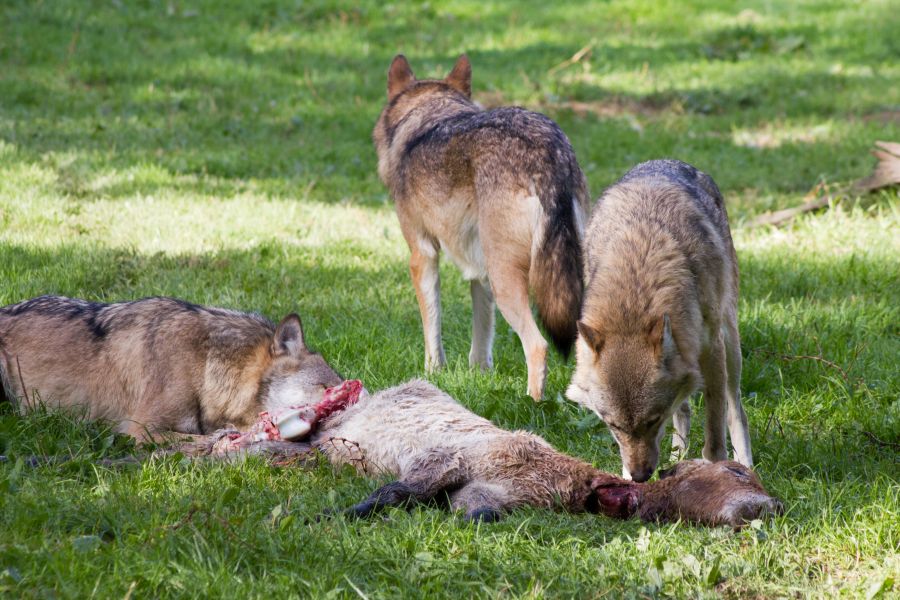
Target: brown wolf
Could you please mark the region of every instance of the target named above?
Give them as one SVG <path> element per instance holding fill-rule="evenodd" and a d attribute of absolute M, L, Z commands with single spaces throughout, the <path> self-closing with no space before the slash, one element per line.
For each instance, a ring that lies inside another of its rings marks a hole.
<path fill-rule="evenodd" d="M 423 322 L 426 370 L 432 370 L 446 363 L 441 338 L 438 256 L 443 248 L 470 282 L 473 312 L 470 364 L 491 369 L 495 304 L 522 341 L 528 369 L 528 393 L 537 400 L 542 396 L 545 377 L 546 344 L 534 320 L 529 303 L 529 287 L 533 292 L 540 318 L 556 347 L 566 356 L 576 336 L 576 323 L 582 296 L 581 238 L 589 203 L 586 183 L 568 139 L 554 122 L 543 115 L 512 107 L 484 111 L 471 100 L 471 66 L 464 54 L 443 80 L 417 80 L 404 56 L 396 56 L 388 73 L 388 101 L 372 132 L 378 156 L 378 173 L 392 194 L 403 234 L 411 251 L 410 270 Z"/>
<path fill-rule="evenodd" d="M 670 417 L 675 417 L 674 451 L 685 451 L 690 425 L 689 395 L 702 388 L 707 414 L 703 457 L 713 461 L 726 459 L 725 422 L 727 418 L 736 460 L 745 466 L 753 466 L 747 421 L 740 399 L 741 357 L 737 318 L 738 266 L 722 196 L 712 178 L 685 163 L 673 160 L 658 160 L 639 164 L 605 192 L 596 204 L 587 230 L 584 250 L 587 281 L 576 349 L 577 365 L 567 397 L 595 411 L 607 424 L 620 447 L 624 475 L 640 482 L 650 478 L 658 463 L 659 443 Z"/>
<path fill-rule="evenodd" d="M 306 347 L 300 320 L 295 314 L 286 316 L 277 327 L 259 315 L 200 306 L 169 298 L 149 298 L 131 302 L 103 304 L 55 296 L 46 296 L 0 308 L 0 382 L 9 399 L 20 399 L 27 408 L 38 402 L 61 407 L 81 407 L 89 418 L 103 418 L 118 424 L 118 430 L 142 439 L 167 430 L 198 435 L 229 424 L 239 427 L 251 426 L 260 411 L 321 401 L 324 389 L 343 381 L 320 356 Z"/>
<path fill-rule="evenodd" d="M 365 517 L 386 506 L 448 498 L 451 508 L 463 511 L 468 519 L 493 521 L 512 508 L 526 506 L 557 508 L 573 512 L 598 512 L 623 519 L 635 515 L 647 520 L 683 519 L 713 525 L 727 524 L 735 527 L 760 516 L 781 511 L 781 503 L 767 494 L 754 472 L 734 462 L 691 461 L 677 465 L 670 476 L 649 484 L 638 484 L 607 474 L 580 460 L 558 452 L 539 436 L 521 431 L 504 431 L 456 402 L 453 398 L 425 381 L 413 381 L 372 395 L 323 421 L 311 441 L 335 464 L 352 464 L 365 475 L 391 474 L 399 480 L 377 489 L 368 499 L 352 508 L 350 513 Z"/>

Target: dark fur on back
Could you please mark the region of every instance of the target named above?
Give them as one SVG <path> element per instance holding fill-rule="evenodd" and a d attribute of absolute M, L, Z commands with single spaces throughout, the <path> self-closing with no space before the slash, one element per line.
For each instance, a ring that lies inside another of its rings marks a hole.
<path fill-rule="evenodd" d="M 15 317 L 28 313 L 45 317 L 61 318 L 69 321 L 80 320 L 96 340 L 103 340 L 113 329 L 122 330 L 134 325 L 139 320 L 151 319 L 160 324 L 176 314 L 193 313 L 218 317 L 231 317 L 226 327 L 222 327 L 221 333 L 226 335 L 230 332 L 239 337 L 254 331 L 258 339 L 262 333 L 271 334 L 275 328 L 273 323 L 260 315 L 197 305 L 183 300 L 169 297 L 148 297 L 132 301 L 108 304 L 52 295 L 45 295 L 16 304 L 0 307 L 0 317 Z M 241 321 L 246 322 L 246 327 L 238 327 Z M 146 306 L 147 312 L 141 310 Z"/>

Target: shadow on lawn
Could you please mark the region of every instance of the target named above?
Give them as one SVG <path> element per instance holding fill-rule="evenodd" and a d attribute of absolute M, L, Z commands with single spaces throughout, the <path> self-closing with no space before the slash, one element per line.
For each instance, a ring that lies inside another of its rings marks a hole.
<path fill-rule="evenodd" d="M 125 5 L 88 14 L 22 3 L 9 10 L 11 27 L 17 28 L 0 51 L 15 75 L 0 79 L 8 124 L 0 124 L 0 137 L 15 146 L 24 162 L 46 164 L 58 172 L 61 193 L 84 197 L 117 197 L 169 187 L 220 195 L 238 193 L 250 178 L 268 193 L 302 197 L 305 190 L 319 200 L 381 202 L 386 195 L 375 174 L 375 156 L 370 139 L 371 129 L 384 99 L 385 73 L 391 56 L 403 46 L 420 74 L 449 70 L 456 55 L 410 39 L 411 31 L 445 25 L 453 35 L 465 31 L 466 37 L 502 33 L 522 10 L 505 5 L 489 5 L 488 17 L 444 23 L 433 8 L 399 9 L 395 17 L 385 17 L 379 5 L 285 8 L 273 3 L 252 10 L 233 7 L 221 13 L 201 2 L 194 11 Z M 601 102 L 612 97 L 627 103 L 660 106 L 665 114 L 681 112 L 693 119 L 716 114 L 750 125 L 787 117 L 845 117 L 847 106 L 842 91 L 867 86 L 866 77 L 820 71 L 799 74 L 778 70 L 741 76 L 740 83 L 675 88 L 660 93 L 628 96 L 585 84 L 562 84 L 546 71 L 571 56 L 586 39 L 567 44 L 537 43 L 510 50 L 479 50 L 477 42 L 470 50 L 477 90 L 503 89 L 529 72 L 539 92 L 584 102 Z M 605 173 L 620 174 L 637 160 L 669 154 L 710 161 L 725 154 L 728 168 L 738 163 L 754 174 L 738 183 L 804 192 L 831 163 L 848 160 L 829 143 L 803 144 L 804 159 L 795 159 L 791 169 L 773 172 L 770 165 L 800 151 L 792 146 L 763 150 L 735 147 L 730 139 L 697 138 L 665 132 L 643 137 L 608 119 L 564 119 L 583 161 L 601 163 Z M 594 60 L 627 72 L 648 63 L 659 69 L 677 63 L 707 60 L 704 47 L 732 38 L 725 27 L 706 39 L 649 44 L 596 41 Z M 373 49 L 365 54 L 321 51 L 303 36 L 315 31 L 325 35 L 348 24 L 365 28 Z M 109 169 L 127 170 L 154 164 L 159 175 L 101 185 L 90 181 Z M 809 26 L 799 24 L 756 32 L 765 41 L 814 36 Z M 547 26 L 570 17 L 535 5 Z M 874 25 L 872 37 L 891 38 L 886 26 Z M 756 54 L 770 52 L 766 44 L 750 45 Z M 55 153 L 65 156 L 60 164 L 53 164 Z"/>
<path fill-rule="evenodd" d="M 275 241 L 265 241 L 253 248 L 194 255 L 143 255 L 127 250 L 74 246 L 51 249 L 0 245 L 0 277 L 6 281 L 2 298 L 4 305 L 49 292 L 103 301 L 127 300 L 152 295 L 172 295 L 194 302 L 260 312 L 275 320 L 294 310 L 303 318 L 311 345 L 322 352 L 340 371 L 364 378 L 373 390 L 421 375 L 421 325 L 403 261 L 380 268 L 358 269 L 351 260 L 325 252 L 312 254 Z M 828 398 L 829 405 L 815 408 L 822 420 L 839 424 L 862 423 L 879 436 L 890 424 L 883 419 L 887 395 L 854 383 L 864 376 L 866 386 L 890 386 L 891 310 L 875 283 L 848 308 L 845 294 L 868 289 L 869 281 L 890 281 L 892 265 L 870 262 L 865 265 L 796 258 L 789 267 L 745 256 L 741 324 L 745 360 L 743 389 L 758 417 L 753 427 L 776 432 L 777 424 L 768 421 L 783 403 L 797 397 Z M 582 413 L 552 402 L 526 407 L 518 395 L 491 378 L 452 368 L 438 379 L 469 405 L 511 426 L 533 428 L 563 426 L 563 434 L 548 437 L 574 451 L 587 429 L 574 428 Z M 470 307 L 464 284 L 451 276 L 444 284 L 444 330 L 449 356 L 464 361 L 469 346 Z M 498 316 L 498 336 L 494 354 L 501 383 L 524 374 L 518 341 Z M 843 383 L 837 372 L 816 361 L 783 362 L 779 355 L 816 355 L 820 340 L 831 359 L 843 365 L 850 379 Z M 562 391 L 570 366 L 554 360 L 551 364 L 553 387 Z M 750 315 L 746 310 L 762 303 L 762 308 Z M 472 378 L 478 376 L 479 384 L 472 388 Z M 803 424 L 808 431 L 816 422 Z"/>

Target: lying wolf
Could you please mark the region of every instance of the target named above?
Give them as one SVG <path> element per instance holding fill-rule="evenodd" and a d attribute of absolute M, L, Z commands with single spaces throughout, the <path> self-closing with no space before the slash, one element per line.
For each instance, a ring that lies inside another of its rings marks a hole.
<path fill-rule="evenodd" d="M 567 356 L 575 339 L 582 292 L 581 240 L 589 204 L 587 185 L 568 138 L 552 120 L 540 114 L 513 107 L 484 110 L 471 100 L 471 65 L 462 55 L 445 79 L 418 80 L 404 57 L 398 54 L 389 68 L 387 102 L 372 133 L 378 156 L 378 172 L 394 200 L 400 226 L 411 252 L 410 271 L 420 310 L 424 334 L 426 370 L 442 367 L 445 361 L 441 335 L 441 311 L 438 260 L 442 249 L 450 256 L 470 282 L 473 313 L 470 365 L 491 369 L 495 303 L 522 343 L 528 370 L 527 393 L 540 400 L 545 382 L 547 344 L 536 325 L 529 302 L 529 289 L 533 292 L 539 317 L 557 348 Z"/>
<path fill-rule="evenodd" d="M 596 412 L 606 423 L 621 449 L 624 475 L 640 482 L 649 478 L 657 467 L 660 441 L 669 419 L 674 417 L 676 451 L 685 451 L 690 427 L 690 394 L 702 388 L 706 410 L 706 438 L 702 456 L 713 461 L 726 459 L 725 414 L 737 461 L 746 466 L 753 466 L 747 420 L 740 398 L 741 356 L 737 317 L 738 267 L 722 196 L 711 177 L 680 160 L 657 160 L 639 164 L 603 194 L 596 204 L 587 230 L 584 253 L 588 277 L 576 346 L 577 366 L 566 396 Z"/>
<path fill-rule="evenodd" d="M 321 401 L 325 390 L 343 381 L 322 357 L 306 347 L 300 317 L 291 313 L 276 326 L 259 315 L 200 306 L 169 298 L 153 298 L 114 304 L 102 304 L 55 296 L 44 296 L 0 309 L 0 392 L 29 408 L 40 401 L 48 406 L 79 407 L 92 419 L 101 418 L 117 423 L 117 430 L 143 440 L 168 431 L 200 435 L 226 426 L 249 427 L 263 410 L 275 411 L 296 404 L 314 404 Z"/>

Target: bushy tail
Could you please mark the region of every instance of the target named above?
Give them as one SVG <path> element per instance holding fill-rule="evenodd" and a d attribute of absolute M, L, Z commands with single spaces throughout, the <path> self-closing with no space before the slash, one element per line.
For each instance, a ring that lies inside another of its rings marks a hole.
<path fill-rule="evenodd" d="M 586 215 L 576 216 L 575 204 L 586 205 L 586 199 L 579 200 L 579 196 L 587 194 L 583 185 L 578 189 L 567 183 L 554 186 L 553 192 L 540 196 L 545 215 L 541 240 L 533 256 L 529 276 L 539 316 L 554 345 L 564 357 L 568 357 L 577 335 L 577 321 L 580 315 L 583 296 L 583 261 L 581 243 L 583 232 L 579 229 Z"/>

